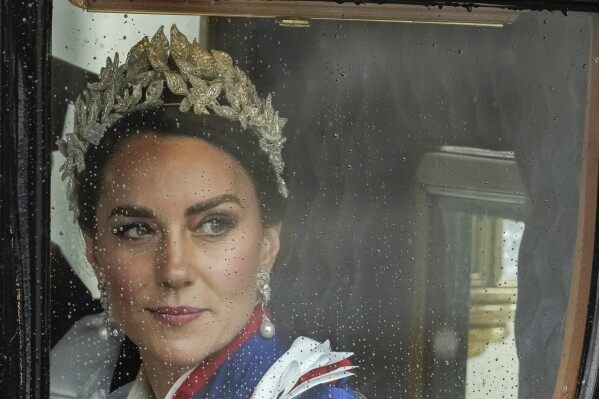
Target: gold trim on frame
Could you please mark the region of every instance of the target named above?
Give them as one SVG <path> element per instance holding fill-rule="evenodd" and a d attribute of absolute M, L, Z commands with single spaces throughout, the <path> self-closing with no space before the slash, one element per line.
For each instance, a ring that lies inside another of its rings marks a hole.
<path fill-rule="evenodd" d="M 418 5 L 365 3 L 357 5 L 353 3 L 336 3 L 323 1 L 257 0 L 225 0 L 208 2 L 204 0 L 69 0 L 75 5 L 88 11 L 101 12 L 180 14 L 215 16 L 300 19 L 391 22 L 423 24 L 464 25 L 468 26 L 499 27 L 513 23 L 521 13 L 518 11 L 484 7 L 469 9 L 462 7 L 430 7 Z"/>
<path fill-rule="evenodd" d="M 70 3 L 80 8 L 86 9 L 87 8 L 85 2 L 85 0 L 69 0 Z"/>

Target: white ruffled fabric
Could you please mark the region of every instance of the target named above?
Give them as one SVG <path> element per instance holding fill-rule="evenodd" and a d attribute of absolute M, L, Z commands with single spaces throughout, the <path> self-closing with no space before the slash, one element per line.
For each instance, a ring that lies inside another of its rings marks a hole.
<path fill-rule="evenodd" d="M 340 367 L 327 373 L 307 380 L 296 387 L 300 379 L 306 374 L 313 370 L 335 364 L 354 355 L 350 352 L 332 352 L 328 340 L 323 343 L 304 337 L 298 337 L 287 352 L 278 359 L 262 378 L 258 384 L 251 399 L 291 399 L 298 396 L 315 386 L 337 380 L 354 375 L 350 370 L 358 366 Z"/>

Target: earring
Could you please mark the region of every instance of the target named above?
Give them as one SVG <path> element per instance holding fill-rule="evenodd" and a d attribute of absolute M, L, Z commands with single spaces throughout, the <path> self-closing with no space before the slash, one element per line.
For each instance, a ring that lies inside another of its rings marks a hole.
<path fill-rule="evenodd" d="M 113 328 L 112 322 L 110 316 L 111 311 L 106 290 L 106 284 L 103 279 L 98 279 L 98 289 L 100 292 L 100 299 L 101 305 L 104 311 L 103 314 L 103 325 L 100 329 L 99 334 L 102 339 L 108 340 L 110 335 L 114 336 L 118 336 L 118 331 Z"/>
<path fill-rule="evenodd" d="M 263 337 L 269 339 L 273 337 L 275 333 L 275 326 L 268 317 L 265 309 L 270 299 L 271 292 L 270 281 L 270 274 L 266 271 L 260 270 L 257 275 L 257 287 L 261 304 L 262 312 L 262 320 L 260 328 L 260 332 Z"/>

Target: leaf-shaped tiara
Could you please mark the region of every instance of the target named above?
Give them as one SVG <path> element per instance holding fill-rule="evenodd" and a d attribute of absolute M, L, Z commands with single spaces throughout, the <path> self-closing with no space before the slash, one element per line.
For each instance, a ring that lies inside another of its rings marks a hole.
<path fill-rule="evenodd" d="M 283 197 L 287 197 L 288 191 L 282 175 L 284 164 L 281 153 L 283 143 L 282 130 L 286 122 L 273 108 L 270 94 L 264 101 L 258 97 L 255 87 L 244 72 L 235 65 L 229 55 L 220 51 L 207 51 L 201 48 L 195 39 L 192 44 L 173 24 L 170 44 L 164 33 L 164 27 L 160 27 L 150 41 L 146 36 L 130 50 L 125 63 L 120 66 L 118 52 L 112 61 L 109 56 L 105 67 L 101 70 L 98 82 L 90 83 L 75 102 L 75 119 L 74 130 L 57 143 L 60 151 L 67 159 L 61 167 L 62 179 L 67 181 L 67 199 L 76 219 L 79 214 L 75 174 L 85 170 L 84 158 L 89 145 L 98 145 L 107 129 L 126 114 L 137 110 L 157 107 L 162 104 L 161 97 L 165 84 L 172 93 L 183 97 L 179 107 L 181 112 L 192 111 L 197 114 L 214 114 L 227 119 L 239 121 L 243 129 L 252 132 L 258 139 L 261 150 L 266 153 L 277 176 L 278 190 Z M 171 68 L 168 62 L 170 54 L 178 70 Z"/>

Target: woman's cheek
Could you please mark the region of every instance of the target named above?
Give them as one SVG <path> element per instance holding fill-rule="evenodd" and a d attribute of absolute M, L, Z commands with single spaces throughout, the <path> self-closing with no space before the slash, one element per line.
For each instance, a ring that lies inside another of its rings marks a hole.
<path fill-rule="evenodd" d="M 229 248 L 227 252 L 230 254 L 225 262 L 221 261 L 220 267 L 216 268 L 217 272 L 214 275 L 217 280 L 214 285 L 225 291 L 227 297 L 235 298 L 241 296 L 253 297 L 255 289 L 256 274 L 258 270 L 257 248 L 248 244 L 249 240 L 238 241 L 236 245 Z"/>
<path fill-rule="evenodd" d="M 105 274 L 110 285 L 110 298 L 112 302 L 114 310 L 120 309 L 124 310 L 133 307 L 137 307 L 139 303 L 143 300 L 143 289 L 148 286 L 149 280 L 151 277 L 151 266 L 147 264 L 150 257 L 140 257 L 138 254 L 134 256 L 128 251 L 117 251 L 112 252 L 112 256 L 106 258 L 105 265 L 111 265 L 106 268 Z"/>

